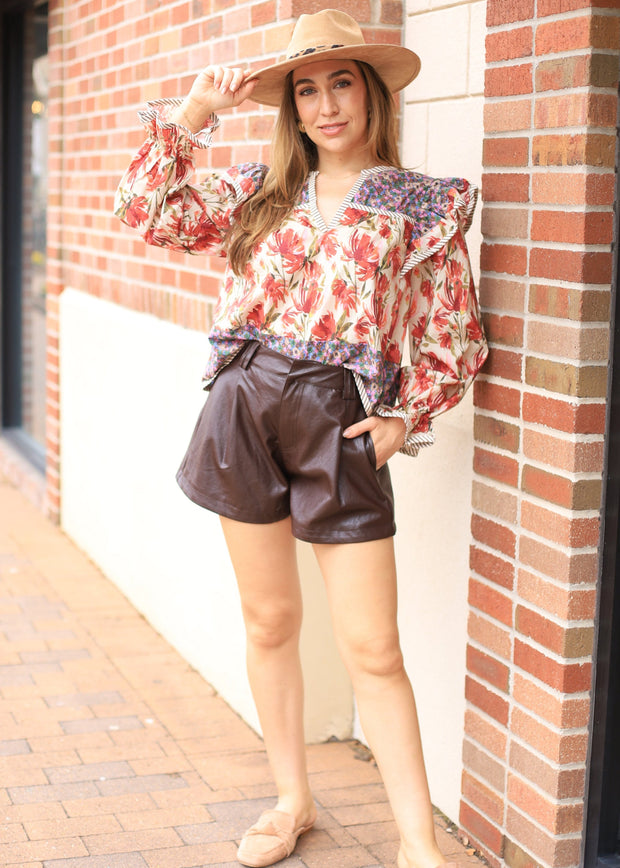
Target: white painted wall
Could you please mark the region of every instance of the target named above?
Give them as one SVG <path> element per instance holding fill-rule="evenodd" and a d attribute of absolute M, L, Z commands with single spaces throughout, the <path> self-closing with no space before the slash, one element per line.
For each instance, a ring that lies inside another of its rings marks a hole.
<path fill-rule="evenodd" d="M 396 497 L 398 534 L 396 538 L 399 578 L 401 636 L 407 666 L 416 694 L 433 802 L 453 820 L 458 820 L 461 785 L 465 666 L 473 446 L 473 406 L 470 392 L 461 405 L 435 421 L 437 442 L 414 459 L 398 455 L 390 462 Z M 452 0 L 408 0 L 405 42 L 422 57 L 421 75 L 407 89 L 404 97 L 403 164 L 434 176 L 462 176 L 479 185 L 482 173 L 483 101 L 485 1 L 459 2 Z M 480 206 L 467 239 L 475 275 L 479 275 Z"/>
<path fill-rule="evenodd" d="M 199 383 L 207 352 L 206 336 L 68 289 L 60 297 L 61 473 L 62 521 L 65 530 L 120 588 L 148 619 L 255 729 L 259 728 L 245 673 L 245 642 L 236 586 L 217 517 L 191 503 L 176 486 L 175 475 L 205 396 Z M 350 735 L 353 706 L 351 687 L 332 638 L 323 585 L 309 546 L 300 546 L 300 561 L 306 611 L 302 647 L 307 700 L 306 731 L 309 742 Z"/>

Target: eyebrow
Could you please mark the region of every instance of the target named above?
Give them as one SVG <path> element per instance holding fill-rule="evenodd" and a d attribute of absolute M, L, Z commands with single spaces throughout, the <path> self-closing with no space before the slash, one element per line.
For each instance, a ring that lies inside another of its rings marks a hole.
<path fill-rule="evenodd" d="M 327 75 L 328 80 L 335 78 L 343 74 L 347 73 L 353 76 L 355 75 L 353 71 L 348 69 L 342 69 L 329 74 Z M 301 84 L 314 83 L 314 81 L 310 78 L 304 78 L 296 81 L 294 85 L 296 87 Z"/>

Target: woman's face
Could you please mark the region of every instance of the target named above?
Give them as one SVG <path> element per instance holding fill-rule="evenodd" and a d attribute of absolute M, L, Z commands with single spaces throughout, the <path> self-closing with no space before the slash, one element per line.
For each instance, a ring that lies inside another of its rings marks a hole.
<path fill-rule="evenodd" d="M 367 149 L 368 105 L 367 88 L 359 68 L 354 61 L 342 60 L 329 60 L 310 63 L 296 69 L 293 74 L 294 99 L 299 120 L 305 127 L 305 132 L 315 144 L 321 157 L 321 151 L 343 157 L 357 155 Z"/>

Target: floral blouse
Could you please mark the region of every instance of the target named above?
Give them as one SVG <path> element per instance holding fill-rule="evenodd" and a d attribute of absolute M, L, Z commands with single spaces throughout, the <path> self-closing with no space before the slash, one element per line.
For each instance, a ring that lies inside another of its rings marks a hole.
<path fill-rule="evenodd" d="M 206 390 L 247 340 L 255 340 L 288 357 L 344 366 L 352 370 L 366 413 L 404 418 L 407 431 L 403 452 L 415 456 L 421 446 L 433 443 L 431 418 L 457 404 L 486 359 L 487 350 L 464 237 L 476 204 L 477 188 L 462 179 L 435 179 L 404 169 L 380 165 L 363 171 L 328 225 L 316 207 L 316 172 L 310 173 L 294 209 L 278 228 L 256 246 L 242 278 L 227 269 L 209 337 L 211 352 L 204 378 Z M 115 213 L 128 225 L 139 230 L 148 243 L 190 253 L 226 255 L 226 235 L 241 206 L 262 184 L 268 167 L 258 163 L 238 165 L 225 171 L 210 171 L 198 185 L 192 184 L 194 147 L 208 147 L 219 122 L 213 115 L 198 135 L 166 119 L 178 100 L 161 100 L 139 114 L 149 135 L 121 180 L 116 196 Z M 409 361 L 403 365 L 403 349 L 408 344 Z"/>

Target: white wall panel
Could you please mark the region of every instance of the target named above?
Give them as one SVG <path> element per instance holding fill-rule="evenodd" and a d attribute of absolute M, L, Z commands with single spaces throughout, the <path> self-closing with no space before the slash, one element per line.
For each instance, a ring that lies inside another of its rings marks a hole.
<path fill-rule="evenodd" d="M 60 331 L 62 524 L 67 533 L 80 545 L 150 621 L 255 729 L 259 728 L 245 673 L 245 642 L 236 585 L 217 517 L 191 503 L 176 486 L 175 475 L 205 396 L 199 380 L 208 349 L 205 336 L 69 289 L 62 294 L 60 305 Z M 306 732 L 310 741 L 349 734 L 352 720 L 352 692 L 332 638 L 322 582 L 308 549 L 300 548 L 306 616 L 302 645 L 307 688 Z"/>

